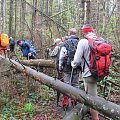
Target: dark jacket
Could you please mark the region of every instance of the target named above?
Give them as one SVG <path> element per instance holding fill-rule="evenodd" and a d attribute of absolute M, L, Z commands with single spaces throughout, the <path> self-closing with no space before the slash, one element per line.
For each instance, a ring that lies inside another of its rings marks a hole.
<path fill-rule="evenodd" d="M 71 62 L 74 58 L 74 55 L 76 51 L 78 42 L 79 42 L 79 38 L 76 36 L 71 36 L 68 38 L 69 39 L 65 41 L 63 46 L 66 48 L 67 52 L 67 56 L 64 58 L 63 63 L 63 71 L 66 73 L 70 74 L 72 70 L 71 63 Z M 74 70 L 75 75 L 76 73 L 80 72 L 81 68 L 81 66 L 79 66 L 75 69 Z"/>

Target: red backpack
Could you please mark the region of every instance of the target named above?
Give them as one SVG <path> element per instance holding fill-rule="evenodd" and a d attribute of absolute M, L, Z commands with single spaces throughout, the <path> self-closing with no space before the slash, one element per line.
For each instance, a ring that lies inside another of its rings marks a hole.
<path fill-rule="evenodd" d="M 111 56 L 112 46 L 107 43 L 107 41 L 102 38 L 98 37 L 97 39 L 88 38 L 88 40 L 90 48 L 90 62 L 89 66 L 86 60 L 85 61 L 86 63 L 90 69 L 91 72 L 93 77 L 100 79 L 104 78 L 104 77 L 109 75 L 109 67 L 111 63 Z"/>

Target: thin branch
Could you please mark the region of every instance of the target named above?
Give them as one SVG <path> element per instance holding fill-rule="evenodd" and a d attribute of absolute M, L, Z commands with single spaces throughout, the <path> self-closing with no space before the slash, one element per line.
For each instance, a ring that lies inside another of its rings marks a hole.
<path fill-rule="evenodd" d="M 58 15 L 68 10 L 69 9 L 66 9 L 62 11 L 57 13 L 57 14 L 50 16 L 50 18 L 56 17 Z M 47 21 L 45 20 L 43 21 L 41 22 L 43 22 Z"/>
<path fill-rule="evenodd" d="M 66 33 L 67 31 L 67 30 L 57 22 L 52 19 L 52 18 L 41 11 L 36 8 L 30 4 L 28 2 L 24 1 L 25 3 L 33 9 L 34 9 L 42 15 L 42 16 L 47 18 L 58 26 L 62 28 Z"/>

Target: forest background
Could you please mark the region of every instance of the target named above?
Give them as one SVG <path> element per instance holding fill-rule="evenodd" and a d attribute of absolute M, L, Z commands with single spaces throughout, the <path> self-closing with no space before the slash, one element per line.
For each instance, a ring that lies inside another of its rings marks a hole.
<path fill-rule="evenodd" d="M 61 38 L 67 35 L 69 29 L 73 27 L 77 29 L 77 33 L 80 38 L 82 38 L 81 30 L 81 26 L 85 23 L 90 23 L 93 27 L 97 35 L 99 35 L 109 41 L 109 43 L 113 46 L 113 50 L 112 55 L 116 58 L 114 59 L 115 67 L 112 63 L 112 69 L 110 69 L 110 74 L 107 78 L 108 83 L 105 85 L 103 80 L 99 85 L 99 95 L 103 97 L 104 95 L 109 100 L 116 103 L 120 103 L 120 93 L 119 80 L 120 62 L 119 58 L 120 54 L 120 0 L 0 0 L 0 32 L 6 33 L 10 36 L 12 36 L 15 40 L 20 39 L 27 39 L 31 40 L 37 49 L 37 53 L 39 58 L 46 58 L 46 48 L 51 47 L 54 39 L 58 37 Z M 64 116 L 60 114 L 63 113 L 57 109 L 55 104 L 56 96 L 54 90 L 46 86 L 34 81 L 32 78 L 29 78 L 24 74 L 21 74 L 16 71 L 7 64 L 0 60 L 0 120 L 7 120 L 13 117 L 17 119 L 23 120 L 36 120 L 36 117 L 46 120 L 46 115 L 49 120 L 54 120 L 52 119 L 59 120 Z M 31 112 L 33 114 L 26 114 L 23 106 L 29 102 L 34 103 L 36 110 Z M 48 68 L 44 68 L 46 69 L 42 69 L 44 73 L 49 75 L 55 78 L 55 70 Z M 105 93 L 104 89 L 105 91 L 105 86 L 107 88 Z M 28 78 L 30 83 L 28 85 Z M 113 83 L 109 83 L 110 80 Z M 81 84 L 81 85 L 83 89 L 83 84 Z"/>
<path fill-rule="evenodd" d="M 80 30 L 81 30 L 81 26 L 85 23 L 91 23 L 94 28 L 96 33 L 101 36 L 103 37 L 110 42 L 113 46 L 113 50 L 118 52 L 119 50 L 120 52 L 120 1 L 118 0 L 0 0 L 0 6 L 1 10 L 0 15 L 0 31 L 6 33 L 10 36 L 14 37 L 16 41 L 16 39 L 28 39 L 32 40 L 35 45 L 40 52 L 41 53 L 41 57 L 44 58 L 45 56 L 44 57 L 45 48 L 50 46 L 55 38 L 60 37 L 60 38 L 66 35 L 69 28 L 75 27 L 78 31 L 78 35 L 81 39 L 82 36 Z M 84 3 L 86 2 L 87 4 Z"/>

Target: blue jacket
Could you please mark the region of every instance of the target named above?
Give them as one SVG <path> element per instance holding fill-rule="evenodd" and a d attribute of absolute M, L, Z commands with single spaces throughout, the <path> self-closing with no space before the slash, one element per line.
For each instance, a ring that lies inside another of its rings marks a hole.
<path fill-rule="evenodd" d="M 20 48 L 22 52 L 24 57 L 28 57 L 28 53 L 33 53 L 31 54 L 35 56 L 36 55 L 36 51 L 34 47 L 29 43 L 27 41 L 23 41 L 22 46 L 20 46 Z"/>

